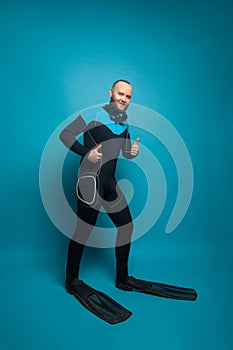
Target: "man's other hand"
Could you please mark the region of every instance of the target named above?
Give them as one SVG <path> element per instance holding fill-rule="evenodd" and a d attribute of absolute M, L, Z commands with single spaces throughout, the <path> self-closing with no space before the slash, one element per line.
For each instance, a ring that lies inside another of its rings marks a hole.
<path fill-rule="evenodd" d="M 139 152 L 139 148 L 138 144 L 140 140 L 138 137 L 131 147 L 130 155 L 131 154 L 133 156 L 137 156 Z"/>

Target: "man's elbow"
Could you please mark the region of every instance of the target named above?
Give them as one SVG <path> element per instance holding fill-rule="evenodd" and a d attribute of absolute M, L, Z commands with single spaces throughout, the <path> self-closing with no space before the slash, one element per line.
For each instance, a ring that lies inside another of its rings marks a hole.
<path fill-rule="evenodd" d="M 67 147 L 70 148 L 73 144 L 75 140 L 74 141 L 70 134 L 67 130 L 64 130 L 59 134 L 59 138 L 62 143 Z"/>
<path fill-rule="evenodd" d="M 59 137 L 60 141 L 64 143 L 63 141 L 64 139 L 64 131 L 62 131 L 59 135 Z"/>

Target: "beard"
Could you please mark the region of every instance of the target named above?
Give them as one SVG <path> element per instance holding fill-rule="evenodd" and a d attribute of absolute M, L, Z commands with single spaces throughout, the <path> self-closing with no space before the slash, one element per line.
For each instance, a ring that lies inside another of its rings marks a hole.
<path fill-rule="evenodd" d="M 120 102 L 112 98 L 111 97 L 110 102 L 114 109 L 115 109 L 121 113 L 125 112 L 127 110 L 128 106 L 128 104 Z"/>

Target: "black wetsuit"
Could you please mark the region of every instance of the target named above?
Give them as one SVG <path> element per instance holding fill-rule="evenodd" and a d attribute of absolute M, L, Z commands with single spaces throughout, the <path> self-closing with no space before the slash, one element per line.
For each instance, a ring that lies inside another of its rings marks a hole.
<path fill-rule="evenodd" d="M 60 135 L 61 141 L 71 150 L 81 156 L 78 182 L 77 187 L 77 197 L 78 217 L 76 230 L 69 244 L 66 272 L 67 278 L 72 279 L 79 278 L 79 267 L 85 243 L 98 217 L 100 206 L 102 205 L 118 230 L 115 249 L 117 266 L 117 280 L 124 280 L 128 275 L 128 269 L 127 269 L 131 238 L 133 227 L 132 219 L 128 205 L 124 196 L 117 185 L 115 177 L 115 172 L 118 158 L 121 150 L 123 156 L 129 159 L 135 157 L 130 154 L 131 144 L 128 127 L 125 121 L 128 116 L 124 113 L 119 116 L 117 111 L 110 104 L 90 112 L 88 116 L 80 115 L 70 124 L 64 129 Z M 87 158 L 89 151 L 94 148 L 101 143 L 102 160 L 92 164 Z M 84 146 L 75 138 L 83 132 L 84 137 Z"/>

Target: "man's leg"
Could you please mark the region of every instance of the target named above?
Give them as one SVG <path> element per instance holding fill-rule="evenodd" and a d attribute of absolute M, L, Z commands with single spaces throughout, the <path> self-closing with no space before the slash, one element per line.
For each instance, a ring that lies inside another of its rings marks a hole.
<path fill-rule="evenodd" d="M 122 282 L 126 280 L 128 276 L 128 261 L 130 250 L 132 233 L 133 231 L 133 226 L 132 217 L 126 200 L 124 196 L 118 188 L 117 190 L 118 194 L 118 198 L 120 198 L 119 202 L 115 201 L 111 201 L 111 198 L 116 198 L 114 194 L 104 199 L 107 201 L 104 206 L 106 211 L 113 222 L 117 228 L 118 232 L 117 234 L 115 251 L 116 259 L 116 280 Z"/>
<path fill-rule="evenodd" d="M 69 244 L 68 250 L 66 270 L 66 280 L 70 281 L 75 279 L 79 279 L 79 272 L 81 259 L 83 255 L 85 244 L 92 230 L 95 225 L 99 212 L 98 208 L 95 209 L 83 203 L 78 198 L 78 219 L 76 229 L 74 234 Z"/>

